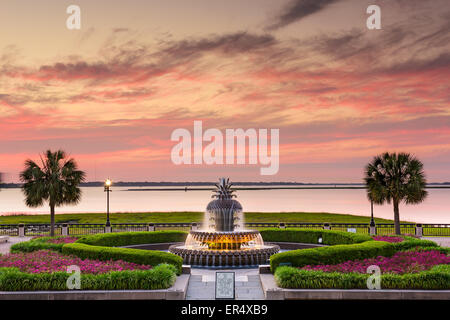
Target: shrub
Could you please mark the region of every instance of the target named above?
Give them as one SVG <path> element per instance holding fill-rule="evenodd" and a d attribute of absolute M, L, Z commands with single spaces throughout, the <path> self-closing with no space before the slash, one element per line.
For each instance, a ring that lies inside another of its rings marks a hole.
<path fill-rule="evenodd" d="M 408 250 L 412 248 L 421 247 L 438 247 L 440 246 L 436 243 L 430 240 L 424 240 L 418 239 L 411 237 L 404 237 L 405 241 L 401 242 L 393 243 L 393 245 L 396 251 L 399 251 Z"/>
<path fill-rule="evenodd" d="M 62 254 L 73 255 L 83 259 L 96 259 L 104 261 L 107 260 L 121 260 L 134 263 L 154 266 L 163 263 L 171 264 L 175 266 L 177 270 L 177 274 L 181 273 L 183 259 L 176 255 L 170 253 L 159 251 L 144 250 L 128 248 L 121 248 L 89 245 L 82 243 L 72 243 L 70 244 L 65 244 L 62 249 Z"/>
<path fill-rule="evenodd" d="M 322 237 L 322 244 L 328 245 L 349 244 L 359 243 L 373 240 L 371 236 L 366 235 L 346 232 L 343 231 L 327 230 L 301 229 L 293 228 L 286 229 L 274 228 L 260 230 L 260 232 L 264 240 L 268 242 L 288 242 L 309 243 L 318 244 L 318 238 Z"/>
<path fill-rule="evenodd" d="M 127 232 L 109 233 L 84 236 L 77 240 L 77 242 L 96 246 L 101 246 L 112 247 L 142 244 L 162 243 L 171 242 L 185 242 L 188 233 L 183 231 L 161 231 L 147 232 Z"/>
<path fill-rule="evenodd" d="M 302 270 L 296 268 L 283 266 L 278 268 L 275 273 L 275 280 L 278 286 L 283 288 L 300 289 L 367 289 L 367 280 L 370 274 L 352 273 L 345 273 Z M 446 290 L 450 289 L 450 267 L 447 265 L 443 266 L 437 266 L 429 270 L 411 274 L 381 274 L 381 289 L 414 289 L 437 290 Z"/>
<path fill-rule="evenodd" d="M 63 246 L 66 242 L 62 241 L 68 238 L 64 236 L 59 236 L 55 237 L 40 237 L 32 239 L 28 241 L 17 243 L 11 246 L 10 251 L 12 253 L 27 252 L 31 252 L 41 250 L 51 250 L 61 252 Z M 53 243 L 59 241 L 57 240 L 61 240 L 61 243 Z M 79 237 L 72 236 L 69 238 L 77 238 Z"/>
<path fill-rule="evenodd" d="M 445 254 L 449 255 L 450 253 L 450 247 L 431 246 L 429 247 L 423 246 L 425 247 L 415 247 L 404 251 L 437 251 L 443 254 Z"/>
<path fill-rule="evenodd" d="M 165 289 L 170 287 L 176 282 L 176 275 L 172 266 L 162 264 L 150 270 L 117 271 L 101 274 L 81 274 L 81 290 L 146 290 Z M 0 268 L 0 291 L 30 291 L 55 290 L 59 291 L 68 290 L 66 282 L 70 274 L 65 272 L 43 273 L 39 273 L 33 274 L 22 272 L 15 268 Z"/>
<path fill-rule="evenodd" d="M 330 246 L 308 249 L 304 249 L 282 252 L 271 256 L 270 263 L 272 272 L 275 272 L 280 263 L 289 263 L 294 267 L 302 267 L 307 265 L 330 264 L 336 264 L 350 260 L 371 258 L 379 256 L 392 256 L 396 251 L 393 244 L 380 241 L 366 241 L 366 242 L 348 245 L 342 245 Z"/>

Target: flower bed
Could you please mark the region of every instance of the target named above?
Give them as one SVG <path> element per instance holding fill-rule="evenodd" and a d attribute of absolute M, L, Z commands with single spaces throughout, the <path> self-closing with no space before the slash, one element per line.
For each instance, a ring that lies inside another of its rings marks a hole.
<path fill-rule="evenodd" d="M 380 257 L 361 260 L 349 261 L 333 265 L 316 265 L 314 266 L 308 265 L 300 269 L 318 271 L 347 273 L 351 272 L 366 273 L 369 266 L 376 265 L 380 267 L 382 273 L 393 273 L 397 274 L 414 273 L 431 269 L 433 266 L 443 264 L 450 264 L 450 257 L 436 250 L 432 251 L 409 251 L 397 252 L 392 257 L 388 257 L 378 256 Z"/>
<path fill-rule="evenodd" d="M 59 244 L 73 243 L 78 240 L 78 237 L 68 236 L 66 237 L 61 237 L 50 239 L 49 238 L 46 242 L 48 243 Z"/>
<path fill-rule="evenodd" d="M 148 270 L 134 270 L 112 271 L 105 273 L 93 274 L 85 273 L 81 273 L 80 278 L 81 290 L 147 290 L 166 289 L 174 285 L 176 280 L 175 267 L 171 265 L 162 264 Z M 63 271 L 53 272 L 29 273 L 23 272 L 16 268 L 0 268 L 0 291 L 68 291 L 67 282 L 71 274 Z"/>
<path fill-rule="evenodd" d="M 55 251 L 45 250 L 40 250 L 27 253 L 14 253 L 6 255 L 0 257 L 0 267 L 11 267 L 18 268 L 20 271 L 30 273 L 49 273 L 61 271 L 66 272 L 68 266 L 75 265 L 79 267 L 82 273 L 93 274 L 100 274 L 113 271 L 134 270 L 147 270 L 151 269 L 151 266 L 116 260 L 102 261 L 98 260 L 82 259 L 74 256 L 64 255 Z"/>
<path fill-rule="evenodd" d="M 143 265 L 157 265 L 166 263 L 176 266 L 177 274 L 181 274 L 182 264 L 182 258 L 167 252 L 126 248 L 120 248 L 120 246 L 148 243 L 175 242 L 184 241 L 187 235 L 187 232 L 177 231 L 156 231 L 152 232 L 131 232 L 109 233 L 78 237 L 74 236 L 37 237 L 29 241 L 18 243 L 13 245 L 10 250 L 12 253 L 31 252 L 42 250 L 53 250 L 71 256 L 76 256 L 82 259 L 88 259 L 104 261 L 115 260 L 120 260 Z"/>
<path fill-rule="evenodd" d="M 383 241 L 393 243 L 403 242 L 405 239 L 403 237 L 385 236 L 375 236 L 372 238 L 376 241 Z"/>
<path fill-rule="evenodd" d="M 365 274 L 354 272 L 347 273 L 304 270 L 291 267 L 283 266 L 278 268 L 275 273 L 275 280 L 278 286 L 283 288 L 298 289 L 367 289 L 367 281 L 371 274 Z M 381 289 L 409 289 L 432 290 L 450 290 L 450 264 L 433 266 L 430 270 L 413 273 L 398 274 L 392 273 L 381 274 L 381 282 L 380 280 Z"/>
<path fill-rule="evenodd" d="M 41 250 L 52 250 L 60 252 L 62 251 L 62 247 L 66 244 L 75 242 L 80 238 L 77 236 L 58 236 L 54 237 L 44 236 L 37 236 L 28 241 L 17 243 L 12 246 L 10 250 L 12 253 L 25 252 L 31 252 Z"/>
<path fill-rule="evenodd" d="M 270 263 L 272 272 L 274 272 L 279 265 L 287 263 L 294 267 L 304 267 L 308 265 L 325 265 L 343 263 L 350 260 L 360 260 L 374 258 L 381 256 L 388 257 L 392 256 L 399 251 L 406 251 L 412 249 L 417 250 L 417 248 L 434 248 L 439 251 L 440 247 L 435 242 L 428 240 L 423 240 L 405 236 L 401 242 L 376 241 L 370 236 L 369 240 L 361 243 L 334 245 L 310 249 L 304 249 L 282 252 L 271 256 Z"/>

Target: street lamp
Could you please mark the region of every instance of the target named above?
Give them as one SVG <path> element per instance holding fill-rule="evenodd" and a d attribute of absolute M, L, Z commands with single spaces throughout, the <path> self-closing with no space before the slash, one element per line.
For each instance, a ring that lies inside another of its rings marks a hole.
<path fill-rule="evenodd" d="M 112 184 L 112 181 L 109 179 L 108 178 L 105 182 L 104 186 L 104 190 L 107 194 L 107 217 L 106 226 L 108 227 L 112 226 L 111 225 L 109 217 L 109 193 L 111 192 L 110 188 Z"/>
<path fill-rule="evenodd" d="M 371 200 L 371 218 L 370 225 L 371 227 L 375 227 L 375 225 L 373 213 L 373 200 Z"/>

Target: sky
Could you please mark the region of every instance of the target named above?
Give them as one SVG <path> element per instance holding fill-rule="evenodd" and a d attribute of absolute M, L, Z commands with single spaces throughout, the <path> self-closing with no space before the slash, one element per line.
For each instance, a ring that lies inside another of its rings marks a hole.
<path fill-rule="evenodd" d="M 381 152 L 409 152 L 423 161 L 428 182 L 450 181 L 450 7 L 448 0 L 423 1 L 419 0 L 227 0 L 106 1 L 4 0 L 0 2 L 0 168 L 5 182 L 17 182 L 26 158 L 37 160 L 44 150 L 64 149 L 87 174 L 87 181 L 99 181 L 108 177 L 116 181 L 215 181 L 224 175 L 239 181 L 362 182 L 365 164 Z M 176 142 L 170 141 L 171 133 L 179 127 L 192 131 L 195 120 L 202 120 L 204 129 L 216 128 L 224 132 L 228 128 L 280 129 L 279 171 L 274 176 L 260 176 L 260 165 L 175 165 L 171 159 L 171 151 Z M 381 9 L 381 30 L 370 30 L 366 27 L 367 7 L 376 3 Z M 68 30 L 66 7 L 76 3 L 81 9 L 81 30 Z"/>

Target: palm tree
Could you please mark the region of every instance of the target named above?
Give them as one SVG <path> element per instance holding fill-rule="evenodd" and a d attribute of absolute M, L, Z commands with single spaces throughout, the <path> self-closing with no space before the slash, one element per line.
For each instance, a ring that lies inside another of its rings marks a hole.
<path fill-rule="evenodd" d="M 27 206 L 32 207 L 38 207 L 43 205 L 44 201 L 48 202 L 50 208 L 51 226 L 50 235 L 54 237 L 55 213 L 55 207 L 67 204 L 75 204 L 79 202 L 81 198 L 81 191 L 79 185 L 85 178 L 85 173 L 79 170 L 74 159 L 67 159 L 65 151 L 60 150 L 53 152 L 48 149 L 45 153 L 45 158 L 41 157 L 41 166 L 29 159 L 25 161 L 25 169 L 20 173 L 20 178 L 23 183 L 22 190 L 25 195 L 25 201 Z"/>
<path fill-rule="evenodd" d="M 393 203 L 394 214 L 395 232 L 397 235 L 401 234 L 400 228 L 399 205 L 402 201 L 406 204 L 417 204 L 423 202 L 428 193 L 425 189 L 426 184 L 426 180 L 423 168 L 423 163 L 416 158 L 407 153 L 387 153 L 376 156 L 373 159 L 365 168 L 365 180 L 368 198 L 376 204 Z"/>

